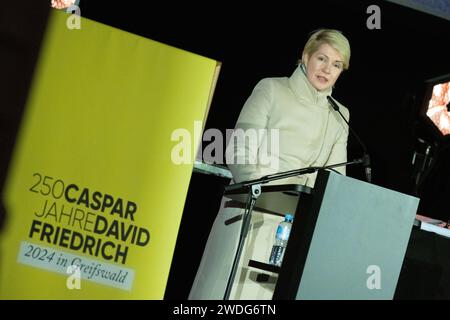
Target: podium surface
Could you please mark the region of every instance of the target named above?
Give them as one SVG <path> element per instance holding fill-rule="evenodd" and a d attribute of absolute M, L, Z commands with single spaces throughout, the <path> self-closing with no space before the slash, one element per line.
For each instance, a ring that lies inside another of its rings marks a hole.
<path fill-rule="evenodd" d="M 319 171 L 312 197 L 303 198 L 299 205 L 273 299 L 389 299 L 393 298 L 419 201 L 417 198 L 328 171 Z"/>
<path fill-rule="evenodd" d="M 263 185 L 261 188 L 261 194 L 256 201 L 254 209 L 273 214 L 284 216 L 285 213 L 289 213 L 294 214 L 296 211 L 299 199 L 302 194 L 312 194 L 312 188 L 303 185 L 295 184 L 285 184 L 283 185 Z M 224 196 L 243 204 L 247 203 L 249 187 L 225 191 Z"/>

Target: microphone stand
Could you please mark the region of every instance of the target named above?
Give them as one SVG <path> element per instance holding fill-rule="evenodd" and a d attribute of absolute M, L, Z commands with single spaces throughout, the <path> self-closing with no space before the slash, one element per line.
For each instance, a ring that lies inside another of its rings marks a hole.
<path fill-rule="evenodd" d="M 327 96 L 327 99 L 334 110 L 338 112 L 341 118 L 344 120 L 352 134 L 357 140 L 361 146 L 363 150 L 363 158 L 361 159 L 365 160 L 362 163 L 365 169 L 366 179 L 369 183 L 371 182 L 372 178 L 370 160 L 369 154 L 365 145 L 360 138 L 350 125 L 346 118 L 343 115 L 340 110 L 338 105 L 337 104 L 331 96 Z"/>
<path fill-rule="evenodd" d="M 320 167 L 309 167 L 282 172 L 264 176 L 261 178 L 252 180 L 244 181 L 240 183 L 233 184 L 225 187 L 225 191 L 234 190 L 249 187 L 249 191 L 243 216 L 243 220 L 240 232 L 238 245 L 230 274 L 228 280 L 224 296 L 224 300 L 229 300 L 233 283 L 235 278 L 242 251 L 249 228 L 252 212 L 257 199 L 261 193 L 261 185 L 269 182 L 295 176 L 306 174 L 313 173 L 319 170 L 333 169 L 333 168 L 355 164 L 360 164 L 365 162 L 365 158 L 359 158 L 351 161 Z"/>

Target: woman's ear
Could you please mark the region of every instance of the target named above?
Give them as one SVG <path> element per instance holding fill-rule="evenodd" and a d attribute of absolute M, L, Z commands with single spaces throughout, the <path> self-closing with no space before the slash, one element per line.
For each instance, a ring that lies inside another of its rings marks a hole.
<path fill-rule="evenodd" d="M 309 58 L 307 54 L 303 54 L 302 57 L 302 62 L 305 66 L 306 68 Z"/>

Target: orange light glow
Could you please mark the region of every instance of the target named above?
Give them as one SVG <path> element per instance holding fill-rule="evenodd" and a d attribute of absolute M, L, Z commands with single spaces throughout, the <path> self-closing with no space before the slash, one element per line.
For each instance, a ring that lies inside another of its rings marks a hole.
<path fill-rule="evenodd" d="M 432 97 L 429 102 L 427 113 L 427 115 L 439 129 L 442 133 L 444 135 L 450 134 L 450 113 L 446 106 L 450 101 L 450 82 L 446 82 L 448 83 L 438 84 L 433 87 Z"/>
<path fill-rule="evenodd" d="M 53 8 L 60 9 L 64 9 L 69 7 L 75 3 L 77 1 L 75 0 L 51 0 L 51 7 Z"/>

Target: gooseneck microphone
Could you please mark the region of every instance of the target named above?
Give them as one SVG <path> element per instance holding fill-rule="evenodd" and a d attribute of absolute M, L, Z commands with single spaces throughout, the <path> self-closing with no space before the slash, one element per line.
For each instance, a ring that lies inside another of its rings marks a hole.
<path fill-rule="evenodd" d="M 352 128 L 347 120 L 340 111 L 338 104 L 334 100 L 331 96 L 327 96 L 327 99 L 334 110 L 336 110 L 348 126 L 350 131 L 357 140 L 362 147 L 363 151 L 362 163 L 365 169 L 366 180 L 370 183 L 372 179 L 371 174 L 371 169 L 370 158 L 367 149 L 365 145 L 356 133 Z"/>

